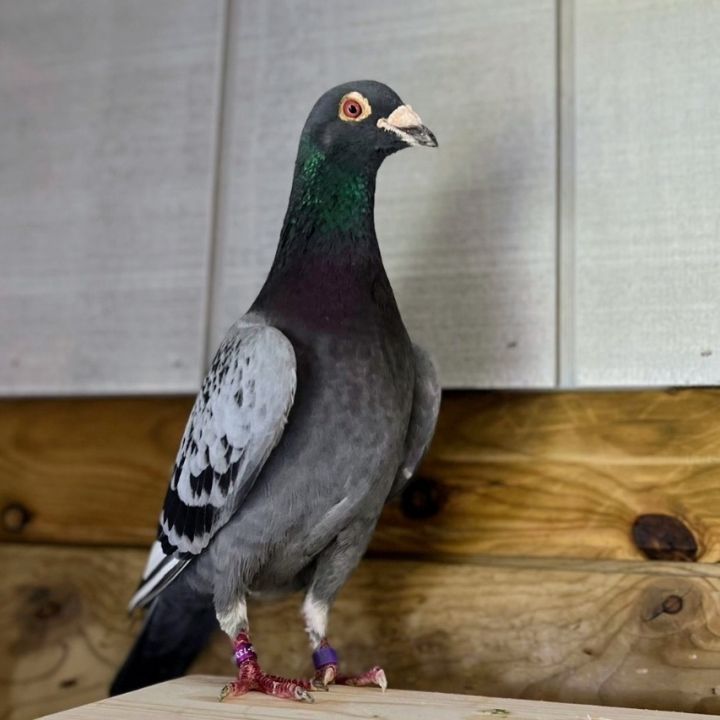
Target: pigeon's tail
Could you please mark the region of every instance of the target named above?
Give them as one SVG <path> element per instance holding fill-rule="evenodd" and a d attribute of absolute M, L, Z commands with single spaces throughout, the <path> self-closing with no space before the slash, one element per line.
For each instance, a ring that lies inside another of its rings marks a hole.
<path fill-rule="evenodd" d="M 213 632 L 218 626 L 211 598 L 199 596 L 191 591 L 179 580 L 169 586 L 154 600 L 147 613 L 143 627 L 132 649 L 111 685 L 110 695 L 116 695 L 175 678 L 184 674 L 192 662 L 208 642 Z"/>

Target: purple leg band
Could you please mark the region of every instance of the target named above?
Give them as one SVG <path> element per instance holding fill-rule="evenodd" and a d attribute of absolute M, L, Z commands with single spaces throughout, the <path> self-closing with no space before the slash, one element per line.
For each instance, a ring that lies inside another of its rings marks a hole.
<path fill-rule="evenodd" d="M 249 660 L 258 660 L 252 644 L 248 641 L 236 641 L 234 649 L 234 656 L 236 664 L 239 667 Z"/>
<path fill-rule="evenodd" d="M 336 652 L 330 645 L 324 645 L 313 652 L 313 660 L 315 668 L 318 670 L 327 665 L 338 663 L 338 657 Z"/>

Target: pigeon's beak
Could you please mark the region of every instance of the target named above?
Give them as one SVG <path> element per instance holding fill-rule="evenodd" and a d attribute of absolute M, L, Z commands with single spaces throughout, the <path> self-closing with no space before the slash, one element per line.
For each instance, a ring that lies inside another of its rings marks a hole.
<path fill-rule="evenodd" d="M 416 146 L 437 147 L 438 143 L 433 133 L 425 126 L 417 113 L 408 105 L 400 105 L 386 118 L 380 118 L 377 123 L 377 127 L 394 133 L 402 139 L 407 145 Z"/>

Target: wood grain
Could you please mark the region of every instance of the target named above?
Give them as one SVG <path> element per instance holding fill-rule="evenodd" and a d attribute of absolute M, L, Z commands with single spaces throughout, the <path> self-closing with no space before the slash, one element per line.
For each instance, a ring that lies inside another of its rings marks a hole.
<path fill-rule="evenodd" d="M 0 539 L 82 543 L 149 545 L 152 540 L 169 475 L 192 402 L 191 397 L 145 399 L 137 398 L 7 401 L 0 403 Z M 7 508 L 21 508 L 26 521 L 7 526 Z"/>
<path fill-rule="evenodd" d="M 4 395 L 192 391 L 199 385 L 204 349 L 204 334 L 223 13 L 221 0 L 198 3 L 191 0 L 125 0 L 70 0 L 44 3 L 2 3 L 0 10 L 0 336 L 0 392 Z"/>
<path fill-rule="evenodd" d="M 540 394 L 462 394 L 445 397 L 435 440 L 420 474 L 436 482 L 435 514 L 415 521 L 408 519 L 397 505 L 388 508 L 377 531 L 373 549 L 422 554 L 486 554 L 634 559 L 645 557 L 633 539 L 633 527 L 639 515 L 663 514 L 683 525 L 697 544 L 693 557 L 704 562 L 720 562 L 720 392 L 713 390 Z"/>
<path fill-rule="evenodd" d="M 576 308 L 574 319 L 576 379 L 580 386 L 613 386 L 717 384 L 720 373 L 720 324 L 716 319 L 720 302 L 717 199 L 720 186 L 720 57 L 716 48 L 720 25 L 720 4 L 712 2 L 674 2 L 610 0 L 578 0 L 574 5 L 574 97 L 569 104 L 574 125 Z"/>
<path fill-rule="evenodd" d="M 664 563 L 588 563 L 584 568 L 542 561 L 447 564 L 373 560 L 364 562 L 338 600 L 330 621 L 330 635 L 348 670 L 360 670 L 376 662 L 384 665 L 393 688 L 471 693 L 498 696 L 710 712 L 720 712 L 720 700 L 715 693 L 720 665 L 720 570 L 713 566 Z M 145 559 L 142 551 L 3 544 L 0 548 L 0 561 L 5 577 L 0 594 L 0 718 L 22 720 L 101 698 L 140 623 L 128 621 L 124 609 Z M 267 605 L 250 606 L 253 638 L 264 665 L 273 672 L 304 675 L 311 671 L 309 650 L 299 614 L 299 596 Z M 228 639 L 220 637 L 196 664 L 192 671 L 229 674 L 232 668 Z M 601 564 L 601 573 L 589 568 Z"/>
<path fill-rule="evenodd" d="M 411 10 L 383 0 L 354 0 L 258 3 L 251 0 L 232 5 L 219 224 L 219 246 L 215 258 L 216 293 L 212 321 L 214 343 L 253 300 L 270 267 L 286 207 L 299 135 L 309 110 L 320 94 L 337 83 L 366 77 L 386 82 L 417 110 L 439 139 L 438 151 L 411 150 L 387 161 L 378 178 L 376 224 L 385 262 L 402 311 L 413 337 L 428 347 L 438 359 L 444 386 L 553 386 L 555 379 L 555 14 L 550 0 L 451 0 L 440 5 L 432 0 L 415 0 Z"/>
<path fill-rule="evenodd" d="M 50 716 L 45 720 L 97 720 L 132 717 L 138 720 L 161 718 L 176 718 L 180 711 L 185 718 L 237 718 L 239 711 L 246 720 L 311 718 L 340 720 L 365 716 L 369 711 L 376 720 L 405 720 L 409 717 L 419 720 L 479 720 L 484 717 L 511 717 L 515 720 L 573 720 L 612 716 L 613 720 L 687 720 L 704 717 L 696 714 L 652 711 L 528 701 L 452 694 L 426 693 L 390 690 L 383 694 L 376 690 L 336 686 L 330 693 L 317 694 L 315 704 L 311 707 L 279 702 L 273 698 L 253 696 L 221 704 L 216 701 L 217 687 L 224 682 L 224 678 L 196 675 L 169 682 L 118 698 Z"/>
<path fill-rule="evenodd" d="M 696 545 L 692 558 L 711 563 L 720 561 L 720 432 L 720 390 L 685 390 L 677 392 L 542 393 L 449 393 L 445 395 L 435 441 L 420 473 L 426 482 L 406 496 L 405 503 L 388 507 L 371 548 L 377 551 L 439 557 L 484 555 L 640 559 L 648 554 L 637 547 L 633 535 L 638 517 L 651 514 L 667 515 L 685 529 Z M 150 545 L 169 472 L 191 402 L 190 398 L 112 399 L 113 400 L 11 401 L 0 403 L 0 538 L 33 541 Z M 3 509 L 24 508 L 29 518 L 13 532 L 4 525 Z M 659 536 L 647 531 L 642 542 L 652 551 Z"/>

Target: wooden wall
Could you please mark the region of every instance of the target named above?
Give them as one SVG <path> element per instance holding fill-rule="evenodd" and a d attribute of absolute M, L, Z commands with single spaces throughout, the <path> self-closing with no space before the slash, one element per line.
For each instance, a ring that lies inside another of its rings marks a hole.
<path fill-rule="evenodd" d="M 720 376 L 720 339 L 716 199 L 720 188 L 719 3 L 681 0 L 558 0 L 336 1 L 174 0 L 68 0 L 42 3 L 2 2 L 0 16 L 0 395 L 191 392 L 197 389 L 207 357 L 230 322 L 245 310 L 268 270 L 283 217 L 299 130 L 314 100 L 330 85 L 363 75 L 385 80 L 421 113 L 441 141 L 438 151 L 410 151 L 390 160 L 379 174 L 377 223 L 384 256 L 408 326 L 438 359 L 445 387 L 525 388 L 714 384 Z"/>
<path fill-rule="evenodd" d="M 720 631 L 720 439 L 714 419 L 720 412 L 720 390 L 683 390 L 603 393 L 447 393 L 437 436 L 420 474 L 397 504 L 387 508 L 367 558 L 341 595 L 331 619 L 330 634 L 351 669 L 381 661 L 396 687 L 719 713 Z M 143 565 L 190 397 L 99 400 L 19 400 L 0 403 L 0 563 L 5 578 L 0 593 L 0 717 L 21 720 L 101 697 L 141 622 L 124 612 Z M 309 674 L 311 661 L 299 614 L 299 596 L 250 608 L 255 640 L 264 662 L 275 672 Z M 219 636 L 194 669 L 228 675 L 232 670 L 227 641 Z"/>

